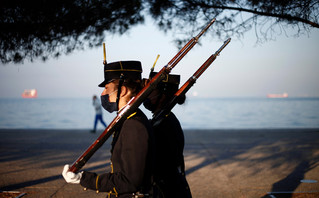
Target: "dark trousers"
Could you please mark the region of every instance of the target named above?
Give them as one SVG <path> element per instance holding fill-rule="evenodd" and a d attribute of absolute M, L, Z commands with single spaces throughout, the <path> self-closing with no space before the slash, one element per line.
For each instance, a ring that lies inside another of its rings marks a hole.
<path fill-rule="evenodd" d="M 94 132 L 96 130 L 97 124 L 99 120 L 104 126 L 105 128 L 107 126 L 103 120 L 102 117 L 102 115 L 100 115 L 96 114 L 94 124 Z"/>

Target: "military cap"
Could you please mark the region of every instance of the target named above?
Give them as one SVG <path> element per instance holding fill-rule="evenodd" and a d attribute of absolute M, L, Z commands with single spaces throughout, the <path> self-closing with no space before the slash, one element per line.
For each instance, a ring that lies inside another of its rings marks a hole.
<path fill-rule="evenodd" d="M 116 62 L 109 63 L 105 65 L 104 66 L 104 81 L 98 85 L 100 86 L 98 87 L 103 87 L 110 81 L 114 79 L 119 79 L 122 74 L 124 78 L 124 79 L 139 80 L 141 80 L 142 67 L 140 61 L 118 61 Z"/>
<path fill-rule="evenodd" d="M 167 77 L 163 79 L 160 83 L 171 84 L 179 85 L 180 81 L 180 75 L 170 74 L 166 76 Z M 158 73 L 156 72 L 151 72 L 150 75 L 150 79 L 151 79 Z"/>
<path fill-rule="evenodd" d="M 178 89 L 178 88 L 180 81 L 180 75 L 169 74 L 157 85 L 157 90 L 161 91 L 163 93 L 169 94 L 167 95 L 174 94 Z M 150 78 L 152 78 L 158 73 L 156 72 L 151 72 L 150 74 Z"/>

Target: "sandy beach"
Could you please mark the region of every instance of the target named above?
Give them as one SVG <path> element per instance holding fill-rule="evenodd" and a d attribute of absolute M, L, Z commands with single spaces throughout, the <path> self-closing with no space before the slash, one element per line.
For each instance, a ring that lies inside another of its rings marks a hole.
<path fill-rule="evenodd" d="M 250 129 L 248 130 L 185 130 L 185 139 L 186 143 L 184 151 L 187 177 L 194 198 L 205 198 L 209 197 L 226 198 L 276 198 L 280 197 L 309 198 L 319 197 L 319 129 Z M 98 194 L 93 191 L 84 191 L 81 185 L 67 184 L 61 175 L 64 164 L 72 164 L 94 141 L 100 133 L 92 134 L 87 130 L 47 130 L 37 129 L 33 130 L 5 129 L 0 129 L 1 138 L 0 143 L 0 197 L 32 197 L 106 197 L 105 193 Z M 109 139 L 89 161 L 83 169 L 101 173 L 109 171 L 110 145 Z"/>

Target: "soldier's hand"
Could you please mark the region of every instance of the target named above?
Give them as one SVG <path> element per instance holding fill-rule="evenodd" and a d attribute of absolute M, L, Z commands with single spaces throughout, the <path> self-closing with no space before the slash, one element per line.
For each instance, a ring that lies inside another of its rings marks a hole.
<path fill-rule="evenodd" d="M 62 175 L 67 183 L 78 184 L 79 184 L 82 176 L 82 172 L 76 173 L 74 173 L 70 171 L 68 171 L 69 169 L 69 164 L 66 164 L 64 167 L 62 174 Z"/>

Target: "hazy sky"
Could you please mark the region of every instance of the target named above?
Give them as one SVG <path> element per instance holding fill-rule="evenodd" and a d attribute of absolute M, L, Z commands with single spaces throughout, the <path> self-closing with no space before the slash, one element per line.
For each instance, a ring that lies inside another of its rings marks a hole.
<path fill-rule="evenodd" d="M 297 38 L 283 36 L 277 36 L 276 41 L 269 41 L 261 45 L 255 46 L 256 38 L 252 30 L 240 41 L 234 38 L 210 67 L 197 82 L 189 92 L 189 96 L 194 95 L 201 97 L 265 97 L 269 93 L 280 93 L 287 92 L 291 97 L 310 96 L 319 97 L 319 30 L 315 29 L 308 35 L 301 36 Z M 0 98 L 19 98 L 24 89 L 37 88 L 39 98 L 90 97 L 94 94 L 100 94 L 103 90 L 97 86 L 103 79 L 103 53 L 102 44 L 100 48 L 83 51 L 77 51 L 69 55 L 43 62 L 39 60 L 32 63 L 28 62 L 21 64 L 0 64 Z M 143 65 L 143 77 L 147 76 L 158 54 L 161 54 L 155 69 L 157 71 L 169 62 L 178 50 L 172 42 L 173 38 L 170 34 L 166 35 L 158 30 L 156 26 L 149 23 L 145 25 L 140 25 L 133 28 L 127 34 L 120 36 L 110 36 L 105 38 L 107 58 L 108 62 L 123 60 L 140 60 Z M 200 40 L 201 45 L 196 45 L 180 63 L 171 72 L 182 76 L 182 84 L 203 64 L 206 59 L 222 45 L 223 41 L 207 38 L 204 34 Z"/>

